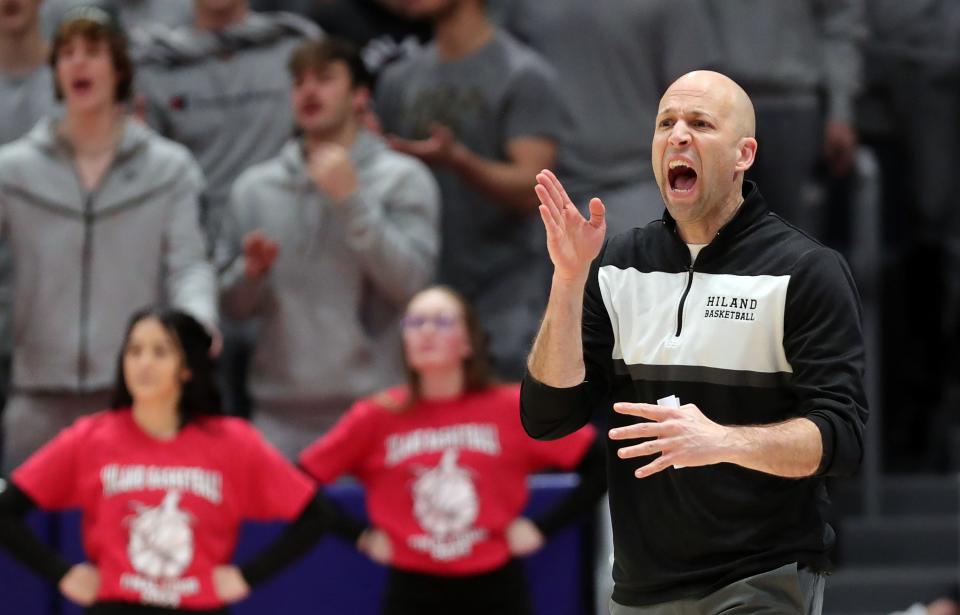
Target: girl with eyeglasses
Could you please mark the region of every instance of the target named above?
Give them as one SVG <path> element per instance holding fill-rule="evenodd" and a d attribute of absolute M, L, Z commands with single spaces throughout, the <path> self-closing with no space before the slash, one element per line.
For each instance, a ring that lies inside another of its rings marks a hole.
<path fill-rule="evenodd" d="M 521 565 L 515 558 L 537 551 L 551 533 L 578 516 L 591 512 L 605 489 L 603 449 L 590 425 L 560 441 L 536 442 L 523 432 L 519 418 L 519 386 L 495 384 L 491 376 L 486 339 L 470 306 L 457 292 L 445 287 L 432 287 L 417 294 L 410 302 L 402 322 L 404 354 L 408 375 L 407 384 L 356 403 L 334 428 L 302 453 L 299 464 L 323 485 L 349 473 L 363 483 L 372 528 L 356 524 L 351 533 L 359 550 L 390 568 L 382 613 L 389 615 L 508 615 L 532 613 Z M 542 517 L 532 520 L 520 516 L 528 498 L 527 476 L 550 467 L 578 471 L 581 484 Z"/>

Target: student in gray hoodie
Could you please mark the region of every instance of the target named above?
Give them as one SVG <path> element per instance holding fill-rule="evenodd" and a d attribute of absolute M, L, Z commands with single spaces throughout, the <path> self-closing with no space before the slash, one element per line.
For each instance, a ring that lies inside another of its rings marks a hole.
<path fill-rule="evenodd" d="M 13 392 L 4 413 L 5 449 L 3 468 L 10 469 L 80 415 L 106 407 L 115 369 L 114 351 L 121 341 L 126 320 L 136 308 L 164 300 L 190 313 L 213 329 L 216 316 L 214 271 L 205 258 L 196 207 L 203 186 L 202 175 L 187 151 L 125 116 L 121 105 L 131 93 L 132 67 L 124 37 L 110 14 L 98 8 L 82 7 L 69 12 L 55 35 L 51 57 L 57 92 L 66 103 L 63 120 L 42 119 L 27 136 L 0 149 L 0 236 L 9 244 L 13 262 Z"/>
<path fill-rule="evenodd" d="M 228 317 L 239 319 L 260 317 L 262 321 L 250 373 L 255 422 L 267 439 L 291 458 L 335 423 L 354 401 L 403 378 L 397 323 L 409 298 L 432 280 L 438 249 L 439 190 L 429 170 L 416 159 L 390 150 L 382 139 L 358 125 L 358 114 L 369 100 L 368 76 L 355 49 L 346 42 L 328 39 L 301 45 L 290 58 L 289 69 L 294 81 L 291 106 L 303 138 L 290 139 L 278 156 L 245 172 L 236 182 L 219 253 L 228 265 L 221 281 L 221 308 Z"/>
<path fill-rule="evenodd" d="M 286 71 L 278 70 L 287 60 L 292 50 L 306 39 L 320 37 L 318 26 L 299 16 L 283 13 L 268 14 L 250 11 L 248 0 L 194 0 L 194 23 L 167 32 L 153 31 L 153 38 L 136 46 L 135 56 L 138 67 L 138 91 L 145 103 L 147 122 L 165 136 L 184 144 L 196 157 L 208 181 L 200 213 L 209 248 L 216 244 L 233 181 L 247 168 L 275 156 L 295 131 L 289 103 L 290 81 Z M 226 408 L 242 416 L 250 413 L 245 381 L 252 327 L 242 328 L 228 320 L 224 322 L 225 343 L 220 365 Z"/>

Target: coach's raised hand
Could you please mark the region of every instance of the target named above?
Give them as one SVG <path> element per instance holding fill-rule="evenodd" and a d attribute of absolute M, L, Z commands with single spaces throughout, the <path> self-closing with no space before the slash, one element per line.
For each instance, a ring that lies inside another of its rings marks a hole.
<path fill-rule="evenodd" d="M 603 243 L 606 228 L 603 203 L 594 197 L 589 204 L 590 220 L 585 219 L 575 207 L 560 182 L 551 171 L 545 170 L 537 175 L 536 193 L 540 200 L 539 210 L 546 229 L 548 251 L 554 266 L 554 271 L 549 300 L 541 327 L 528 360 L 528 372 L 536 381 L 555 387 L 572 387 L 582 382 L 585 374 L 580 330 L 584 288 L 592 262 L 598 255 Z"/>
<path fill-rule="evenodd" d="M 572 202 L 557 177 L 550 170 L 543 170 L 537 177 L 536 193 L 540 200 L 539 212 L 546 228 L 548 252 L 555 269 L 554 275 L 562 280 L 581 284 L 585 282 L 591 262 L 598 254 L 603 242 L 606 229 L 604 214 L 604 207 L 600 199 L 594 198 L 589 203 L 589 221 L 583 217 Z"/>

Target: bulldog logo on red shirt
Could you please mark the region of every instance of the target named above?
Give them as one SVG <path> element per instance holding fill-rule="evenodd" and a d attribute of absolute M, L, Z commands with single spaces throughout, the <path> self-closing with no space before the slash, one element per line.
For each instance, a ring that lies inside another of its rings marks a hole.
<path fill-rule="evenodd" d="M 419 524 L 429 535 L 410 536 L 409 543 L 412 548 L 429 553 L 434 559 L 443 561 L 463 557 L 471 552 L 473 544 L 485 538 L 487 531 L 471 527 L 478 517 L 479 503 L 476 490 L 469 470 L 457 465 L 458 450 L 452 447 L 444 452 L 440 462 L 436 467 L 422 472 L 413 485 L 414 514 Z"/>

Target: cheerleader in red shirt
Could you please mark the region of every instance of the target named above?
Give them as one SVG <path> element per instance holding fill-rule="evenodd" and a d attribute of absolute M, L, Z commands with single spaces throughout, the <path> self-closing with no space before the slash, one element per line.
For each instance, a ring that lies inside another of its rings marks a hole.
<path fill-rule="evenodd" d="M 556 442 L 538 442 L 525 435 L 519 420 L 519 390 L 517 385 L 496 385 L 491 382 L 485 338 L 471 309 L 452 289 L 436 287 L 421 292 L 411 300 L 403 322 L 404 351 L 409 374 L 409 384 L 356 403 L 333 429 L 301 454 L 300 465 L 323 484 L 350 473 L 365 486 L 367 507 L 374 528 L 356 527 L 353 534 L 359 549 L 390 568 L 383 612 L 389 615 L 524 615 L 531 612 L 521 565 L 513 558 L 537 551 L 548 534 L 580 514 L 592 511 L 605 488 L 603 450 L 590 426 Z M 527 476 L 548 467 L 577 470 L 581 475 L 581 485 L 544 517 L 534 521 L 519 516 L 527 500 Z"/>
<path fill-rule="evenodd" d="M 226 613 L 225 606 L 246 596 L 250 588 L 313 546 L 327 526 L 327 505 L 315 499 L 313 484 L 264 441 L 246 421 L 221 415 L 210 352 L 211 338 L 202 325 L 181 311 L 151 308 L 135 315 L 129 324 L 117 369 L 117 385 L 111 409 L 77 420 L 15 470 L 0 498 L 0 541 L 18 559 L 52 581 L 69 600 L 90 607 L 88 613 Z M 83 544 L 89 563 L 70 565 L 29 531 L 22 518 L 34 506 L 51 511 L 81 508 Z M 296 520 L 278 540 L 242 569 L 229 564 L 242 519 L 261 520 Z"/>

